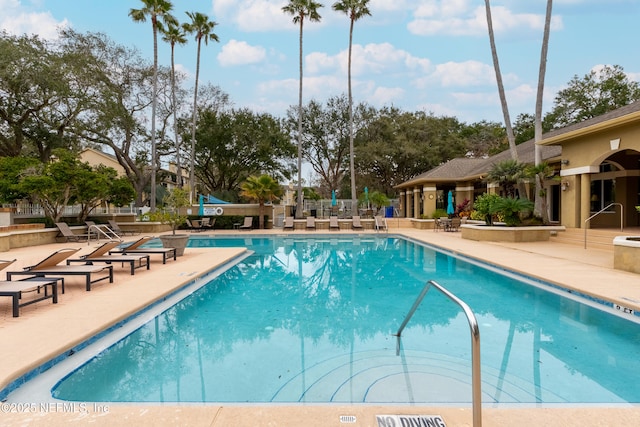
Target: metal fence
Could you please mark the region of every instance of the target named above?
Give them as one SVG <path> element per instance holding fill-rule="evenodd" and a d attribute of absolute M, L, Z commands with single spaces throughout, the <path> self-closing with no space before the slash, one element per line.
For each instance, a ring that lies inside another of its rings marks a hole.
<path fill-rule="evenodd" d="M 44 210 L 41 205 L 28 203 L 16 203 L 14 204 L 3 204 L 2 208 L 12 208 L 15 217 L 45 217 Z M 132 206 L 120 207 L 99 206 L 93 209 L 91 213 L 95 215 L 106 214 L 136 214 L 138 209 Z M 81 205 L 73 205 L 71 206 L 66 206 L 63 211 L 63 216 L 77 216 L 81 210 Z"/>

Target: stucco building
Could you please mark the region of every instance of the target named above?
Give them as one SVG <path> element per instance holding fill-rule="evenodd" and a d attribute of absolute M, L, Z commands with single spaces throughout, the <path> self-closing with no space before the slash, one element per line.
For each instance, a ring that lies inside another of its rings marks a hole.
<path fill-rule="evenodd" d="M 557 170 L 558 179 L 551 179 L 546 182 L 550 219 L 568 227 L 619 227 L 621 209 L 624 227 L 640 225 L 640 218 L 634 207 L 640 204 L 640 102 L 636 102 L 598 117 L 544 134 L 540 145 L 543 159 Z M 462 158 L 454 159 L 397 186 L 400 196 L 400 216 L 410 218 L 430 217 L 437 208 L 446 209 L 446 196 L 451 189 L 454 193 L 456 205 L 467 199 L 472 203 L 479 194 L 494 191 L 496 186 L 483 180 L 492 165 L 511 158 L 510 151 L 506 151 L 486 159 L 474 159 Z M 517 146 L 519 161 L 534 164 L 534 141 L 532 140 Z M 589 217 L 604 209 L 603 213 L 586 222 Z"/>

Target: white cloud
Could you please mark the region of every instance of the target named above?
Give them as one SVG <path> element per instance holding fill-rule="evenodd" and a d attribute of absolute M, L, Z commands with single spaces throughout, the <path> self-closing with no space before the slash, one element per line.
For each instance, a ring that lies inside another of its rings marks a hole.
<path fill-rule="evenodd" d="M 487 35 L 486 11 L 484 5 L 473 8 L 468 0 L 443 1 L 437 2 L 435 0 L 421 5 L 414 10 L 415 19 L 407 25 L 408 30 L 415 35 L 427 36 L 434 35 L 444 35 L 468 36 Z M 545 12 L 544 4 L 539 13 L 515 13 L 506 7 L 493 5 L 491 9 L 493 28 L 496 35 L 500 34 L 533 30 L 542 31 L 544 26 Z M 552 30 L 560 30 L 563 26 L 562 17 L 553 15 L 551 25 Z"/>
<path fill-rule="evenodd" d="M 392 1 L 388 0 L 370 0 L 369 8 L 374 16 L 374 11 L 379 13 L 384 12 L 402 12 L 412 8 L 415 0 L 396 0 Z"/>
<path fill-rule="evenodd" d="M 346 91 L 346 81 L 342 78 L 334 76 L 316 76 L 312 77 L 306 76 L 303 79 L 303 102 L 307 102 L 307 100 L 314 99 L 324 100 L 328 94 L 338 94 Z M 258 91 L 258 96 L 263 97 L 272 96 L 278 98 L 282 98 L 284 94 L 289 94 L 291 98 L 291 105 L 297 104 L 298 100 L 299 79 L 293 79 L 272 80 L 259 83 L 257 87 Z"/>
<path fill-rule="evenodd" d="M 471 60 L 462 62 L 449 62 L 437 65 L 434 72 L 430 76 L 430 80 L 435 80 L 441 85 L 445 87 L 459 87 L 495 84 L 495 73 L 493 67 L 478 61 Z M 502 78 L 507 82 L 516 78 L 511 75 L 507 75 Z"/>
<path fill-rule="evenodd" d="M 23 34 L 36 34 L 46 39 L 54 39 L 58 37 L 57 30 L 60 27 L 64 27 L 69 26 L 68 20 L 58 21 L 48 12 L 31 12 L 21 4 L 19 0 L 0 0 L 0 10 L 2 10 L 2 17 L 0 17 L 0 29 L 5 30 L 9 33 L 14 35 Z"/>
<path fill-rule="evenodd" d="M 425 104 L 420 104 L 416 106 L 418 110 L 424 111 L 428 113 L 432 113 L 436 116 L 440 116 L 455 117 L 460 112 L 457 110 L 452 108 L 448 105 L 446 105 L 435 103 L 423 103 Z"/>
<path fill-rule="evenodd" d="M 239 30 L 247 32 L 262 32 L 276 30 L 295 30 L 300 28 L 292 23 L 293 17 L 283 12 L 282 7 L 286 5 L 288 1 L 282 0 L 215 0 L 213 8 L 216 19 L 222 22 L 230 22 L 238 27 Z M 323 18 L 319 23 L 313 21 L 312 25 L 308 25 L 308 20 L 305 20 L 305 29 L 322 27 L 326 23 L 325 16 L 331 9 L 330 4 L 319 10 Z"/>
<path fill-rule="evenodd" d="M 376 44 L 372 43 L 364 46 L 356 44 L 352 48 L 352 75 L 356 76 L 368 74 L 376 74 L 402 72 L 426 72 L 432 66 L 428 59 L 416 57 L 404 50 L 395 48 L 391 43 Z M 348 50 L 345 49 L 334 56 L 319 52 L 312 53 L 306 56 L 305 61 L 307 72 L 314 74 L 325 72 L 338 72 L 345 76 L 348 71 Z"/>
<path fill-rule="evenodd" d="M 479 92 L 452 92 L 449 94 L 454 100 L 455 105 L 464 107 L 474 106 L 476 110 L 480 107 L 493 111 L 501 111 L 500 106 L 500 102 L 497 88 L 494 90 Z M 529 85 L 523 84 L 506 91 L 506 97 L 512 122 L 516 119 L 518 113 L 524 111 L 533 113 L 535 102 L 536 93 L 535 88 Z"/>
<path fill-rule="evenodd" d="M 221 51 L 217 57 L 222 66 L 228 66 L 254 64 L 261 62 L 266 58 L 266 49 L 260 46 L 252 46 L 245 42 L 232 39 L 222 47 Z"/>
<path fill-rule="evenodd" d="M 367 101 L 376 106 L 382 106 L 392 104 L 394 103 L 394 101 L 400 100 L 404 97 L 405 93 L 405 89 L 398 87 L 378 87 L 374 90 L 373 94 L 367 97 Z"/>

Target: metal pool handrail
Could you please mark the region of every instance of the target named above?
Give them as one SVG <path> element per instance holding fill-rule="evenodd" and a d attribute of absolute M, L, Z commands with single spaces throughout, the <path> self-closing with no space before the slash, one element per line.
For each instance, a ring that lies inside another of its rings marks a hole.
<path fill-rule="evenodd" d="M 102 226 L 108 230 L 112 235 L 106 232 L 97 225 L 91 224 L 93 225 L 88 226 L 88 233 L 87 231 L 88 236 L 87 241 L 89 245 L 91 242 L 92 230 L 96 230 L 96 240 L 99 241 L 101 235 L 105 236 L 110 241 L 116 240 L 120 240 L 116 233 L 107 226 Z"/>
<path fill-rule="evenodd" d="M 481 407 L 482 403 L 481 396 L 480 340 L 480 334 L 477 319 L 468 305 L 435 281 L 429 280 L 425 285 L 395 335 L 400 339 L 403 330 L 429 290 L 433 286 L 443 294 L 455 303 L 462 309 L 466 316 L 470 327 L 472 352 L 472 394 L 473 416 L 473 427 L 482 427 L 482 416 Z"/>
<path fill-rule="evenodd" d="M 598 215 L 604 212 L 608 209 L 613 206 L 620 206 L 621 209 L 620 214 L 620 231 L 623 232 L 623 218 L 624 208 L 621 203 L 611 203 L 609 205 L 592 215 L 584 221 L 584 249 L 588 248 L 587 247 L 587 223 L 592 219 Z"/>

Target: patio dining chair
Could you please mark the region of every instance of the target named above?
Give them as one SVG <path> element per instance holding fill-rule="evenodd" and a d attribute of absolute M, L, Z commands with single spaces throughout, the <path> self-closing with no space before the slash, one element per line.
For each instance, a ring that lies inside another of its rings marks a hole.
<path fill-rule="evenodd" d="M 189 219 L 185 219 L 185 223 L 186 223 L 189 230 L 192 231 L 201 231 L 203 230 L 202 223 L 201 221 L 195 220 L 193 222 Z"/>

